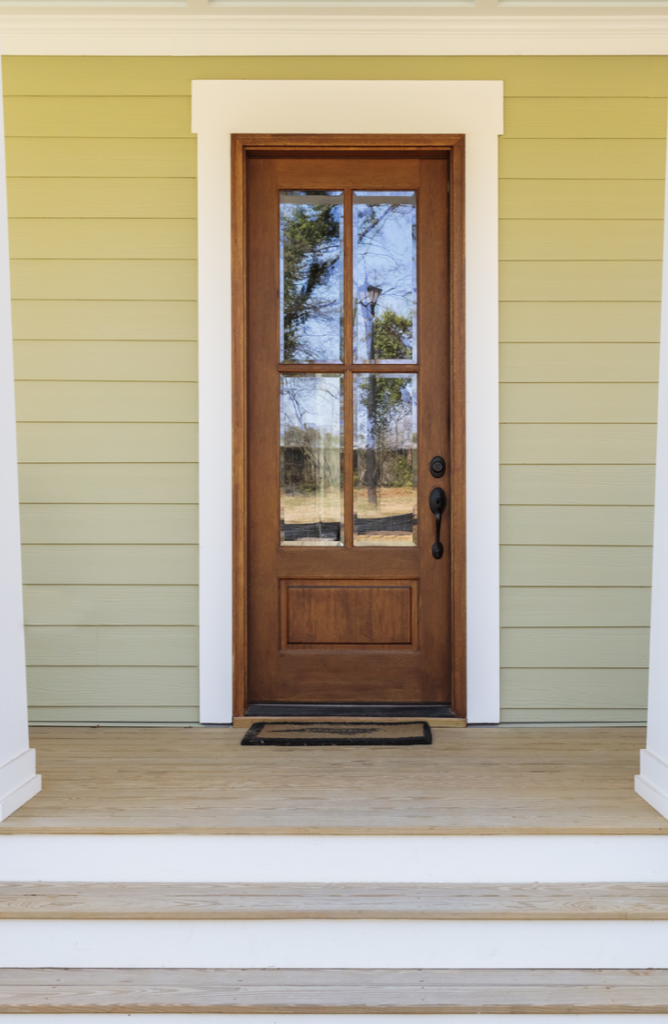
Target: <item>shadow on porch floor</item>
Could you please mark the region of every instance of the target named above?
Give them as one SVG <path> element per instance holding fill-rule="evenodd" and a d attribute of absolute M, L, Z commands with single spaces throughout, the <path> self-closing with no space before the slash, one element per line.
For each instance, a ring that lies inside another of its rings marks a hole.
<path fill-rule="evenodd" d="M 0 825 L 0 833 L 380 834 L 668 834 L 668 822 L 633 792 L 633 781 L 646 734 L 643 728 L 502 728 L 436 729 L 433 746 L 397 748 L 284 748 L 240 747 L 241 730 L 222 728 L 105 728 L 39 727 L 30 732 L 44 786 L 43 791 Z"/>

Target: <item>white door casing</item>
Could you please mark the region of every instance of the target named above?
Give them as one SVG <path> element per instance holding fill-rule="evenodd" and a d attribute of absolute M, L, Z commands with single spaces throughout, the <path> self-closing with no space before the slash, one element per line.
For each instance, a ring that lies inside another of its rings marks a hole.
<path fill-rule="evenodd" d="M 382 134 L 466 134 L 466 274 L 467 680 L 468 722 L 496 723 L 500 716 L 499 586 L 498 171 L 498 137 L 503 131 L 503 83 L 498 81 L 249 81 L 193 81 L 193 130 L 198 136 L 199 374 L 200 467 L 200 722 L 229 723 L 232 719 L 232 499 L 231 134 L 377 133 Z"/>

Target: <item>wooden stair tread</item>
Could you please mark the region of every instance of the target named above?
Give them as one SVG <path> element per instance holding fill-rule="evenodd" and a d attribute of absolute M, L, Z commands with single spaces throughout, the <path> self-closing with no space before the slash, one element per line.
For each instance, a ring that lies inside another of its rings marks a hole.
<path fill-rule="evenodd" d="M 9 919 L 258 919 L 312 918 L 319 919 L 352 919 L 357 918 L 490 920 L 494 919 L 581 920 L 668 920 L 668 883 L 591 884 L 319 884 L 65 883 L 1 882 L 0 887 L 0 918 Z"/>
<path fill-rule="evenodd" d="M 336 970 L 112 969 L 0 969 L 0 1013 L 162 1012 L 361 1013 L 387 1012 L 412 1013 L 610 1013 L 668 1013 L 668 970 Z"/>

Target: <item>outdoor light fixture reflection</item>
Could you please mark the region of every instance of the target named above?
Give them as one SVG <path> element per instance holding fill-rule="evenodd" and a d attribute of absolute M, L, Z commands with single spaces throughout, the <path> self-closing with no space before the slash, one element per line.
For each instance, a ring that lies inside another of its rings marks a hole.
<path fill-rule="evenodd" d="M 367 297 L 372 318 L 375 314 L 375 309 L 380 296 L 382 292 L 382 288 L 371 285 L 367 285 Z"/>

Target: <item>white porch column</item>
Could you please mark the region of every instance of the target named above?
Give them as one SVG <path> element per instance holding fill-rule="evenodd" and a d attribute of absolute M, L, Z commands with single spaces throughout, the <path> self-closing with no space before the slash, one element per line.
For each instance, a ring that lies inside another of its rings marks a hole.
<path fill-rule="evenodd" d="M 647 748 L 640 752 L 640 773 L 635 779 L 635 791 L 668 819 L 668 226 L 668 221 L 664 219 L 662 295 L 656 472 L 650 638 Z M 668 172 L 666 178 L 666 212 L 664 216 L 668 216 Z"/>
<path fill-rule="evenodd" d="M 4 119 L 0 92 L 0 821 L 41 790 L 41 778 L 35 774 L 35 753 L 29 749 L 20 547 L 17 460 L 9 268 L 4 131 Z"/>

